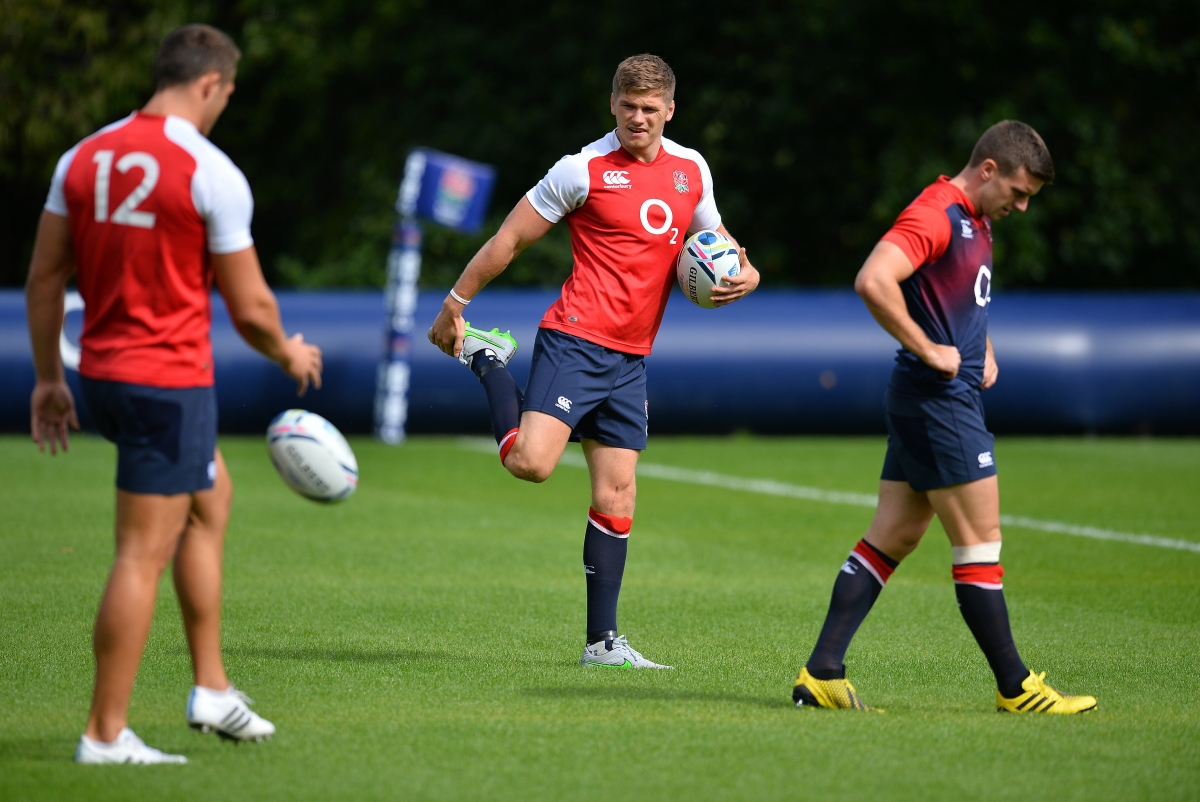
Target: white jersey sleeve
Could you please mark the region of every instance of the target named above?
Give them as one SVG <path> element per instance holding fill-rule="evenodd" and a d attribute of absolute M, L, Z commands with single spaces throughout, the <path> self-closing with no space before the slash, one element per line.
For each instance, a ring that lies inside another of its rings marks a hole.
<path fill-rule="evenodd" d="M 246 177 L 232 160 L 198 131 L 192 124 L 178 117 L 170 117 L 165 128 L 167 137 L 184 149 L 195 159 L 196 165 L 191 184 L 192 199 L 198 213 L 205 222 L 208 250 L 214 254 L 234 253 L 253 246 L 250 226 L 253 214 L 253 197 Z"/>
<path fill-rule="evenodd" d="M 526 198 L 540 215 L 552 223 L 556 223 L 568 214 L 583 205 L 588 196 L 590 185 L 589 162 L 594 158 L 605 155 L 620 147 L 616 134 L 612 133 L 584 147 L 581 152 L 565 156 L 555 164 L 541 181 L 526 194 Z"/>
<path fill-rule="evenodd" d="M 568 214 L 581 206 L 587 198 L 589 187 L 588 159 L 581 158 L 582 154 L 575 154 L 561 158 L 537 185 L 528 191 L 526 197 L 537 212 L 550 223 L 556 223 Z"/>
<path fill-rule="evenodd" d="M 64 191 L 65 179 L 75 156 L 79 148 L 78 144 L 60 157 L 53 175 L 50 188 L 44 209 L 54 214 L 64 217 L 69 217 Z"/>
<path fill-rule="evenodd" d="M 680 145 L 671 140 L 663 138 L 663 146 L 673 155 L 693 161 L 699 167 L 703 188 L 701 198 L 695 209 L 687 234 L 692 234 L 702 230 L 715 230 L 721 225 L 722 219 L 715 202 L 712 174 L 706 161 L 698 151 Z"/>

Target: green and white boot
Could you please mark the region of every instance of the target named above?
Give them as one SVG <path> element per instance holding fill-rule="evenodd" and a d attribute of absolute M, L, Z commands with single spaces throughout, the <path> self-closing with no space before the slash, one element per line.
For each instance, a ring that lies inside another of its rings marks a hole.
<path fill-rule="evenodd" d="M 586 646 L 581 657 L 581 665 L 585 667 L 598 667 L 644 669 L 671 669 L 672 666 L 661 665 L 647 659 L 629 645 L 625 636 L 620 636 L 610 641 L 601 641 Z"/>
<path fill-rule="evenodd" d="M 462 364 L 471 367 L 474 355 L 481 351 L 489 351 L 505 367 L 518 350 L 518 344 L 508 331 L 500 333 L 498 328 L 493 328 L 490 332 L 474 328 L 467 321 L 465 329 L 463 345 L 458 358 Z"/>

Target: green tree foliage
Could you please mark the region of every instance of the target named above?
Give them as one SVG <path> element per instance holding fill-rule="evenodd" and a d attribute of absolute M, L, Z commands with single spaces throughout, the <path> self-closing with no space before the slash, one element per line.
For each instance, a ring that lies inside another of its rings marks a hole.
<path fill-rule="evenodd" d="M 939 174 L 958 171 L 982 129 L 1001 118 L 1021 118 L 1041 131 L 1056 159 L 1060 179 L 1034 200 L 1030 212 L 997 225 L 997 282 L 1012 286 L 1095 287 L 1200 287 L 1200 15 L 1194 2 L 1177 0 L 974 3 L 966 0 L 815 0 L 745 4 L 668 0 L 640 7 L 553 2 L 293 0 L 289 2 L 150 0 L 0 0 L 0 284 L 23 281 L 37 216 L 56 158 L 79 138 L 136 107 L 149 96 L 151 55 L 160 36 L 182 21 L 208 21 L 231 33 L 245 53 L 233 102 L 212 136 L 247 173 L 256 194 L 255 238 L 272 281 L 299 286 L 381 285 L 399 178 L 408 149 L 423 144 L 497 165 L 500 175 L 488 230 L 474 240 L 432 229 L 427 234 L 425 282 L 447 284 L 520 196 L 557 158 L 601 136 L 612 125 L 606 102 L 613 68 L 622 57 L 647 50 L 666 57 L 679 76 L 678 109 L 667 135 L 706 154 L 726 221 L 772 284 L 847 284 L 871 246 L 905 204 Z M 565 226 L 559 226 L 500 279 L 517 284 L 556 283 L 571 267 Z"/>

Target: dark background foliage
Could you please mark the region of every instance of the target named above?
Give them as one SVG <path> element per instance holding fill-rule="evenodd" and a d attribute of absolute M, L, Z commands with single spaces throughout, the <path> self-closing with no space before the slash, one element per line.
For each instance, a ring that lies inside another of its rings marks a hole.
<path fill-rule="evenodd" d="M 704 153 L 713 169 L 719 206 L 770 284 L 847 284 L 876 239 L 905 204 L 938 174 L 958 171 L 983 128 L 1004 117 L 1026 120 L 1041 132 L 1055 157 L 1060 179 L 1035 199 L 1030 212 L 997 226 L 998 285 L 1114 288 L 1200 287 L 1200 10 L 1194 1 L 1163 0 L 976 3 L 965 0 L 818 0 L 746 3 L 668 0 L 638 6 L 555 2 L 293 0 L 289 2 L 150 0 L 0 0 L 0 285 L 18 285 L 24 278 L 39 210 L 57 157 L 81 137 L 143 103 L 151 93 L 150 62 L 159 37 L 179 23 L 205 20 L 229 32 L 244 50 L 236 95 L 212 137 L 245 171 L 257 196 L 254 234 L 270 279 L 281 286 L 381 286 L 397 187 L 407 150 L 423 144 L 494 164 L 500 173 L 489 230 L 474 240 L 430 229 L 423 282 L 446 285 L 514 203 L 556 159 L 610 130 L 607 100 L 612 71 L 622 57 L 647 50 L 667 58 L 679 76 L 678 111 L 667 135 Z M 516 262 L 501 280 L 521 284 L 556 283 L 571 267 L 565 227 L 560 226 Z"/>

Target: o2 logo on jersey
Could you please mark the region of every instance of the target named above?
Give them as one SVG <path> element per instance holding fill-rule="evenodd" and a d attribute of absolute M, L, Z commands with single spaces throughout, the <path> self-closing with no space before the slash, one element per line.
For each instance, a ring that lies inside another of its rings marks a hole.
<path fill-rule="evenodd" d="M 134 168 L 140 168 L 143 172 L 143 181 L 109 214 L 110 191 L 109 187 L 115 152 L 111 150 L 101 150 L 94 153 L 93 162 L 99 166 L 96 173 L 94 194 L 95 220 L 102 223 L 106 222 L 150 229 L 154 227 L 156 218 L 155 213 L 136 210 L 138 206 L 149 196 L 156 186 L 160 175 L 160 165 L 153 156 L 144 152 L 129 152 L 116 161 L 115 168 L 123 174 Z"/>
<path fill-rule="evenodd" d="M 616 188 L 620 189 L 631 188 L 631 180 L 628 176 L 628 171 L 620 170 L 611 170 L 603 172 L 602 176 L 606 188 Z"/>
<path fill-rule="evenodd" d="M 673 213 L 670 206 L 661 199 L 649 198 L 640 207 L 640 220 L 645 230 L 653 235 L 663 235 L 670 229 L 671 233 L 670 244 L 676 244 L 678 235 L 678 228 L 672 226 L 673 220 Z M 661 226 L 652 226 L 649 218 L 650 210 L 655 208 L 660 209 L 665 216 Z"/>
<path fill-rule="evenodd" d="M 974 286 L 974 292 L 977 305 L 981 307 L 986 307 L 991 300 L 990 295 L 992 274 L 986 265 L 981 265 Z"/>

